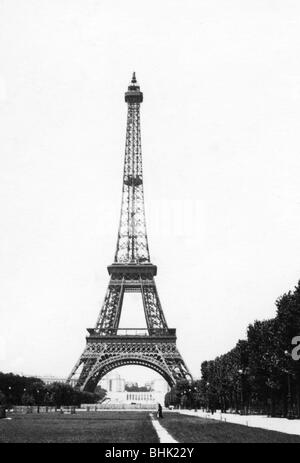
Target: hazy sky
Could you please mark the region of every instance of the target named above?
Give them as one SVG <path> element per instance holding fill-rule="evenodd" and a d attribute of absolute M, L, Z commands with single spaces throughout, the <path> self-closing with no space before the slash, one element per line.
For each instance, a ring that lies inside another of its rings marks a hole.
<path fill-rule="evenodd" d="M 94 326 L 108 283 L 107 265 L 113 262 L 118 226 L 125 140 L 126 108 L 124 93 L 134 69 L 145 96 L 141 111 L 146 216 L 152 262 L 158 265 L 157 287 L 169 326 L 177 329 L 179 348 L 192 373 L 198 377 L 201 362 L 226 352 L 244 337 L 249 323 L 274 316 L 276 298 L 293 287 L 300 277 L 300 136 L 300 4 L 298 0 L 168 0 L 158 1 L 108 0 L 0 0 L 0 370 L 67 376 L 85 346 L 86 327 Z"/>

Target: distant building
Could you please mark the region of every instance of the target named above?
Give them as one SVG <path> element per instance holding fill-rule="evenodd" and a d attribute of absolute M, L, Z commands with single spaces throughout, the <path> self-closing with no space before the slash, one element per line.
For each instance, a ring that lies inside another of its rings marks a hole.
<path fill-rule="evenodd" d="M 141 386 L 136 382 L 125 382 L 121 375 L 115 371 L 108 374 L 99 382 L 99 386 L 107 391 L 106 399 L 108 399 L 113 403 L 143 403 L 147 404 L 164 403 L 164 396 L 170 389 L 168 385 L 164 379 L 157 379 L 149 383 L 149 382 Z M 144 389 L 142 391 L 138 389 Z"/>
<path fill-rule="evenodd" d="M 108 374 L 99 382 L 99 386 L 107 391 L 107 393 L 111 392 L 116 393 L 120 393 L 125 391 L 125 381 L 118 373 L 114 372 Z"/>

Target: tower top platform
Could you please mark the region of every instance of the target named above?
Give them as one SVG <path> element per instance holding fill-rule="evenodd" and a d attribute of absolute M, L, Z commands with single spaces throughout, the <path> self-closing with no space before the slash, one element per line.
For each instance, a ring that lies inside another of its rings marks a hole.
<path fill-rule="evenodd" d="M 128 87 L 128 91 L 126 92 L 125 93 L 125 102 L 129 103 L 141 103 L 143 100 L 143 94 L 140 90 L 140 86 L 138 84 L 136 79 L 135 72 L 133 72 L 133 75 L 130 83 Z"/>

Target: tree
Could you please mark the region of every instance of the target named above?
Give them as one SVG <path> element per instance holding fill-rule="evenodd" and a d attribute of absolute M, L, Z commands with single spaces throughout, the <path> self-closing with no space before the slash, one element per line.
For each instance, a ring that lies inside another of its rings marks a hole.
<path fill-rule="evenodd" d="M 1 390 L 0 393 L 0 405 L 6 405 L 7 401 L 7 399 L 5 395 Z"/>
<path fill-rule="evenodd" d="M 20 405 L 22 401 L 22 397 L 25 391 L 28 391 L 33 383 L 37 387 L 42 388 L 44 384 L 43 381 L 38 378 L 32 377 L 26 377 L 18 375 L 11 373 L 4 373 L 0 372 L 0 390 L 6 395 L 7 401 L 10 405 Z"/>
<path fill-rule="evenodd" d="M 231 351 L 211 361 L 204 361 L 201 366 L 201 390 L 207 406 L 213 407 L 215 402 L 223 412 L 227 409 L 242 410 L 250 409 L 264 413 L 268 412 L 272 415 L 289 416 L 291 413 L 300 417 L 300 362 L 293 361 L 291 357 L 292 338 L 300 335 L 300 281 L 293 292 L 289 291 L 276 300 L 276 316 L 272 319 L 261 321 L 256 321 L 248 326 L 247 340 L 239 341 Z"/>
<path fill-rule="evenodd" d="M 34 397 L 26 392 L 22 395 L 21 402 L 21 404 L 24 405 L 28 406 L 32 406 L 36 404 Z"/>

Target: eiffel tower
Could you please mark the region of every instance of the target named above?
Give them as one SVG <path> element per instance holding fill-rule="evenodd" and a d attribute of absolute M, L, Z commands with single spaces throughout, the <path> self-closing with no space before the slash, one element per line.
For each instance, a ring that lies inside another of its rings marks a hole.
<path fill-rule="evenodd" d="M 147 367 L 157 372 L 172 386 L 180 379 L 191 379 L 191 375 L 176 346 L 176 329 L 169 329 L 160 302 L 154 278 L 157 273 L 157 267 L 151 263 L 150 258 L 146 228 L 144 205 L 141 143 L 140 120 L 140 104 L 144 100 L 134 72 L 125 96 L 125 101 L 128 105 L 126 139 L 121 211 L 114 263 L 107 267 L 110 278 L 108 287 L 98 319 L 94 328 L 87 329 L 89 334 L 86 339 L 87 343 L 85 349 L 68 378 L 67 382 L 74 384 L 75 376 L 79 377 L 75 387 L 88 391 L 94 391 L 100 379 L 110 371 L 118 367 L 133 364 Z M 126 330 L 119 328 L 120 319 L 125 292 L 136 292 L 142 295 L 143 306 L 147 327 L 146 329 L 131 328 Z"/>

